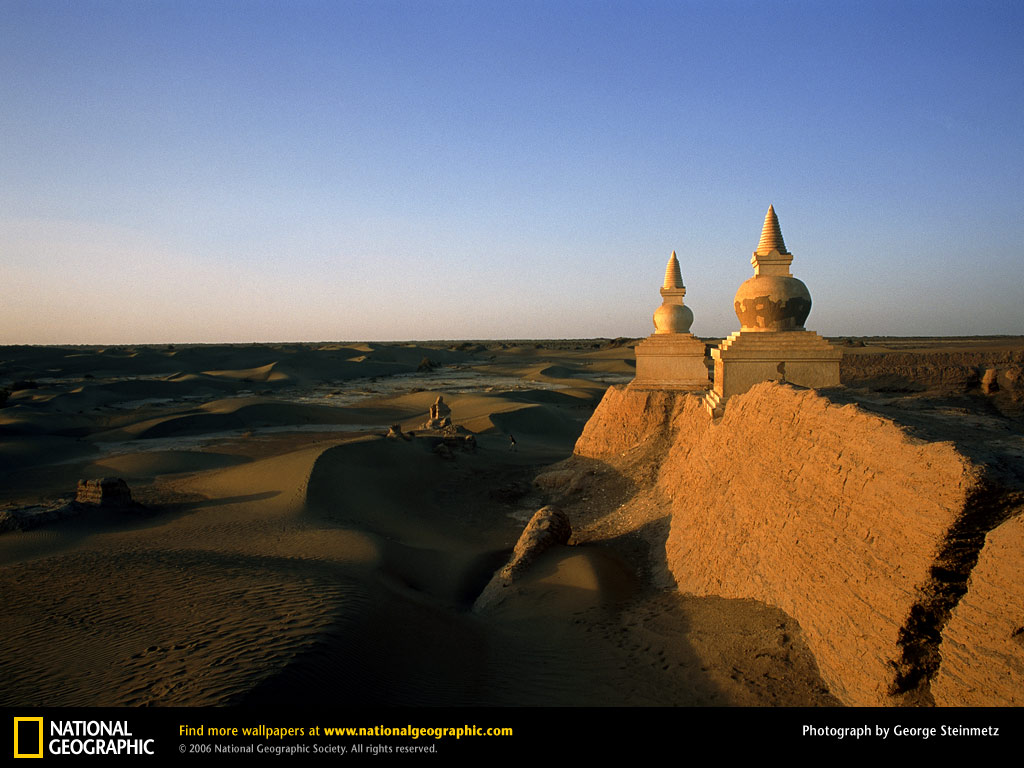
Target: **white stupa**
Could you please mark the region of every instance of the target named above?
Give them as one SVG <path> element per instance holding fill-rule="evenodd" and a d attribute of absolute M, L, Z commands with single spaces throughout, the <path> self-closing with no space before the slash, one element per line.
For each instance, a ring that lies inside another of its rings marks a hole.
<path fill-rule="evenodd" d="M 636 346 L 636 375 L 630 387 L 641 389 L 705 390 L 709 386 L 708 371 L 705 361 L 705 344 L 689 332 L 694 313 L 682 303 L 686 292 L 676 254 L 674 251 L 668 262 L 663 286 L 660 291 L 664 301 L 652 316 L 656 332 Z"/>
<path fill-rule="evenodd" d="M 767 380 L 776 380 L 813 388 L 840 386 L 839 363 L 843 352 L 815 333 L 805 329 L 804 324 L 811 308 L 811 297 L 804 283 L 792 276 L 790 271 L 793 255 L 787 251 L 774 208 L 770 205 L 766 215 L 760 240 L 751 260 L 755 275 L 741 285 L 735 296 L 734 307 L 742 329 L 732 334 L 711 352 L 714 363 L 714 384 L 705 401 L 713 415 L 721 415 L 727 397 L 745 392 L 756 383 Z"/>

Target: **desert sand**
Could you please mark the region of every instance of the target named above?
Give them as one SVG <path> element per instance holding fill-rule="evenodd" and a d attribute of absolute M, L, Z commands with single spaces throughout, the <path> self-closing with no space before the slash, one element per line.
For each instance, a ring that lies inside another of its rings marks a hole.
<path fill-rule="evenodd" d="M 633 378 L 633 349 L 621 343 L 590 342 L 549 344 L 197 346 L 172 349 L 5 348 L 0 381 L 22 382 L 0 412 L 1 492 L 8 516 L 35 505 L 65 501 L 79 478 L 123 477 L 145 510 L 95 510 L 0 535 L 3 643 L 0 696 L 6 705 L 216 705 L 262 703 L 429 705 L 831 704 L 791 619 L 755 602 L 683 597 L 667 584 L 642 531 L 580 532 L 568 546 L 547 552 L 509 598 L 483 612 L 471 611 L 475 596 L 508 555 L 527 520 L 545 500 L 532 478 L 567 456 L 607 386 Z M 446 460 L 432 450 L 438 438 L 422 433 L 410 440 L 383 437 L 392 423 L 415 432 L 438 393 L 451 405 L 454 423 L 476 435 L 477 447 Z M 417 373 L 424 358 L 443 367 Z"/>
<path fill-rule="evenodd" d="M 631 341 L 588 340 L 556 342 L 242 345 L 117 348 L 0 348 L 0 385 L 12 392 L 0 412 L 0 485 L 1 697 L 5 706 L 207 706 L 253 704 L 452 706 L 836 705 L 795 619 L 764 601 L 680 593 L 666 559 L 670 501 L 642 485 L 658 466 L 635 467 L 631 475 L 593 473 L 578 483 L 580 464 L 565 463 L 607 387 L 631 381 L 635 367 Z M 474 600 L 508 556 L 532 513 L 557 497 L 574 525 L 568 545 L 552 547 L 495 603 L 473 611 Z M 873 339 L 845 349 L 858 357 L 942 351 L 971 355 L 979 348 L 1021 350 L 1021 339 L 935 341 Z M 64 512 L 79 478 L 123 477 L 139 506 Z M 453 422 L 477 444 L 439 452 L 440 433 L 420 428 L 438 394 L 451 406 Z M 1016 401 L 1006 400 L 1006 429 L 1022 430 Z M 857 376 L 898 377 L 910 363 L 879 373 L 867 366 Z M 405 437 L 386 436 L 393 424 Z"/>

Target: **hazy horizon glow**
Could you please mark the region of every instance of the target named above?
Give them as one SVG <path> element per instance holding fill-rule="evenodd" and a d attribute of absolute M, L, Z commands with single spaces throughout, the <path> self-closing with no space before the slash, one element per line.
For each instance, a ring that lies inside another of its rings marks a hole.
<path fill-rule="evenodd" d="M 1018 3 L 884 2 L 388 2 L 34 2 L 0 6 L 0 176 L 1 344 L 96 344 L 285 341 L 615 337 L 648 335 L 668 255 L 678 253 L 697 336 L 723 336 L 738 328 L 731 297 L 747 276 L 767 205 L 774 202 L 797 275 L 814 299 L 807 327 L 825 335 L 1024 335 L 1024 293 L 1020 251 L 1024 238 L 1024 7 Z"/>

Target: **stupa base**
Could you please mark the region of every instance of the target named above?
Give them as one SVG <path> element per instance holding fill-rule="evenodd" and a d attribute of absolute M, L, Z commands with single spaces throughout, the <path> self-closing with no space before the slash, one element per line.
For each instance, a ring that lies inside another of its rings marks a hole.
<path fill-rule="evenodd" d="M 635 347 L 636 363 L 636 376 L 629 386 L 635 389 L 698 391 L 706 390 L 710 384 L 705 357 L 705 344 L 690 333 L 654 333 Z"/>
<path fill-rule="evenodd" d="M 836 387 L 840 385 L 840 362 L 843 352 L 812 331 L 743 331 L 734 333 L 711 352 L 714 363 L 714 377 L 713 392 L 705 400 L 706 407 L 715 416 L 721 415 L 726 400 L 733 395 L 742 394 L 761 381 L 773 380 L 810 388 Z"/>

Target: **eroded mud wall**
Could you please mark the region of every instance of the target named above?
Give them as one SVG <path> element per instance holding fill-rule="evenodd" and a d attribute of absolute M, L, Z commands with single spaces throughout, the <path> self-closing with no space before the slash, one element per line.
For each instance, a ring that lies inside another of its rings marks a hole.
<path fill-rule="evenodd" d="M 942 662 L 931 688 L 936 704 L 942 706 L 1024 706 L 1024 588 L 1021 581 L 1024 570 L 1024 517 L 1018 516 L 1003 523 L 989 533 L 977 563 L 970 576 L 967 593 L 955 608 L 943 634 L 941 650 Z"/>
<path fill-rule="evenodd" d="M 766 382 L 733 399 L 719 423 L 712 423 L 697 397 L 611 388 L 578 442 L 576 453 L 614 463 L 642 452 L 659 465 L 658 484 L 672 500 L 672 525 L 665 552 L 679 589 L 695 594 L 757 599 L 778 606 L 798 620 L 832 692 L 849 705 L 931 704 L 931 686 L 941 662 L 941 639 L 952 608 L 956 607 L 985 536 L 977 530 L 994 519 L 992 511 L 999 502 L 980 468 L 949 442 L 927 442 L 913 437 L 904 427 L 851 404 L 839 405 L 814 392 Z M 965 666 L 982 638 L 971 628 L 963 639 Z M 1006 577 L 992 588 L 999 593 L 1013 586 Z M 941 703 L 956 704 L 960 693 L 949 693 Z"/>
<path fill-rule="evenodd" d="M 841 381 L 845 386 L 908 392 L 932 390 L 951 392 L 965 392 L 991 389 L 991 383 L 983 385 L 986 375 L 997 385 L 998 389 L 1019 399 L 1024 395 L 1024 352 L 1018 349 L 1000 351 L 958 352 L 889 352 L 873 354 L 845 354 L 841 362 Z"/>

